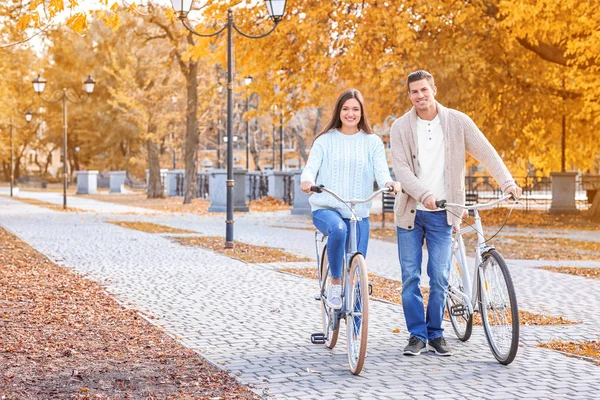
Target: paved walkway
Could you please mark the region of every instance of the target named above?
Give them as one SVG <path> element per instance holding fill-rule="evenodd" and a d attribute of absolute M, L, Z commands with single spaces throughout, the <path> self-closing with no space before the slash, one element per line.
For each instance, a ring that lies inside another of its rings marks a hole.
<path fill-rule="evenodd" d="M 544 261 L 509 261 L 521 308 L 533 312 L 543 312 L 583 322 L 578 325 L 551 327 L 522 327 L 522 345 L 515 361 L 508 367 L 498 364 L 490 353 L 482 329 L 475 326 L 472 338 L 466 344 L 456 340 L 448 324 L 447 336 L 455 351 L 454 357 L 443 358 L 430 354 L 412 358 L 400 355 L 407 336 L 401 307 L 381 302 L 371 302 L 368 357 L 362 374 L 357 378 L 348 371 L 344 339 L 332 351 L 309 342 L 310 334 L 321 329 L 318 303 L 311 299 L 317 285 L 314 281 L 278 272 L 285 264 L 247 264 L 204 249 L 180 246 L 167 235 L 148 234 L 106 223 L 114 219 L 146 221 L 197 231 L 202 235 L 224 236 L 224 218 L 220 215 L 202 217 L 161 213 L 153 214 L 116 214 L 111 206 L 98 206 L 95 201 L 77 198 L 79 208 L 98 208 L 93 213 L 59 212 L 0 197 L 0 224 L 54 261 L 104 284 L 112 295 L 124 304 L 155 318 L 150 320 L 218 366 L 229 371 L 243 382 L 250 383 L 257 393 L 267 398 L 291 399 L 360 398 L 368 399 L 441 398 L 598 398 L 599 367 L 588 362 L 536 347 L 536 343 L 553 339 L 578 340 L 597 340 L 600 336 L 600 281 L 538 270 L 535 266 L 552 264 Z M 290 228 L 310 228 L 310 219 L 285 212 L 236 214 L 235 240 L 284 248 L 295 253 L 315 257 L 312 230 Z M 377 274 L 400 279 L 394 244 L 372 240 L 369 249 L 369 269 Z M 600 268 L 600 261 L 578 264 Z M 310 262 L 294 264 L 309 267 Z M 75 207 L 75 197 L 68 200 Z"/>

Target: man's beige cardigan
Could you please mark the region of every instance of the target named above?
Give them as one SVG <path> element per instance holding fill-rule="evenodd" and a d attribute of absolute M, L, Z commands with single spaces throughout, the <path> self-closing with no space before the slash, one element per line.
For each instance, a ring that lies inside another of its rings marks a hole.
<path fill-rule="evenodd" d="M 500 185 L 503 191 L 516 183 L 496 151 L 471 119 L 465 114 L 456 110 L 443 107 L 440 103 L 436 103 L 444 138 L 445 152 L 445 189 L 448 202 L 460 204 L 465 204 L 465 168 L 467 152 L 483 164 Z M 407 229 L 413 229 L 415 220 L 417 200 L 422 203 L 424 199 L 433 193 L 417 179 L 418 165 L 417 132 L 417 115 L 414 106 L 410 111 L 395 121 L 391 128 L 390 136 L 393 164 L 396 180 L 402 184 L 402 191 L 397 194 L 394 209 L 396 226 Z M 458 224 L 459 218 L 448 212 L 448 224 Z M 461 215 L 463 210 L 450 209 L 454 214 Z"/>

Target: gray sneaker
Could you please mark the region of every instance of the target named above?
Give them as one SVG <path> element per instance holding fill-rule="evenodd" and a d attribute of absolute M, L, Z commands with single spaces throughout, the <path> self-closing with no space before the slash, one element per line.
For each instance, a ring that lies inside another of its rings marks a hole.
<path fill-rule="evenodd" d="M 428 341 L 428 349 L 435 352 L 435 354 L 442 356 L 450 356 L 453 354 L 452 350 L 448 344 L 443 336 Z"/>
<path fill-rule="evenodd" d="M 416 356 L 424 352 L 427 352 L 426 344 L 422 340 L 417 337 L 413 336 L 412 335 L 409 339 L 409 343 L 404 349 L 403 355 L 407 355 L 412 356 Z"/>

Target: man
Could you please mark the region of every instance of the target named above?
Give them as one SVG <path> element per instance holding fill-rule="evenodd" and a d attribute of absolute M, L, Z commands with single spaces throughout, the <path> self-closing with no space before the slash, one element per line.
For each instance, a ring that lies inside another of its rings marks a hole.
<path fill-rule="evenodd" d="M 416 356 L 429 350 L 443 356 L 452 356 L 452 351 L 443 336 L 442 323 L 446 299 L 451 257 L 451 245 L 452 225 L 458 224 L 461 219 L 451 214 L 461 215 L 462 211 L 449 209 L 452 213 L 436 208 L 435 201 L 445 199 L 452 203 L 464 204 L 465 196 L 464 188 L 466 153 L 471 154 L 484 165 L 499 184 L 504 193 L 519 197 L 522 193 L 496 151 L 470 118 L 457 110 L 445 108 L 434 99 L 437 91 L 432 75 L 425 71 L 421 70 L 409 74 L 407 81 L 410 99 L 413 105 L 412 109 L 393 123 L 390 134 L 394 172 L 403 189 L 397 196 L 394 209 L 397 228 L 398 252 L 402 274 L 402 303 L 408 330 L 410 334 L 409 343 L 404 350 L 404 354 Z M 427 271 L 430 281 L 430 294 L 425 314 L 420 286 L 422 247 L 425 241 L 428 253 Z"/>

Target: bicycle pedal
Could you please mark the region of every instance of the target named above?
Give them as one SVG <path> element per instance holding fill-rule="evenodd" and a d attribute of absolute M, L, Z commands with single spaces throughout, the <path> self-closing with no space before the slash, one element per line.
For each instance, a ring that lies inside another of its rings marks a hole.
<path fill-rule="evenodd" d="M 324 334 L 322 333 L 314 333 L 312 334 L 311 335 L 311 342 L 314 344 L 324 344 L 326 340 L 326 338 Z"/>
<path fill-rule="evenodd" d="M 317 292 L 314 296 L 314 300 L 320 301 L 322 298 L 320 291 L 318 294 Z"/>
<path fill-rule="evenodd" d="M 456 305 L 451 306 L 450 311 L 451 315 L 456 317 L 459 316 L 464 316 L 466 310 L 464 305 L 460 304 L 456 304 Z"/>
<path fill-rule="evenodd" d="M 368 286 L 368 292 L 369 296 L 372 295 L 373 291 L 373 287 L 372 284 L 369 283 Z"/>

